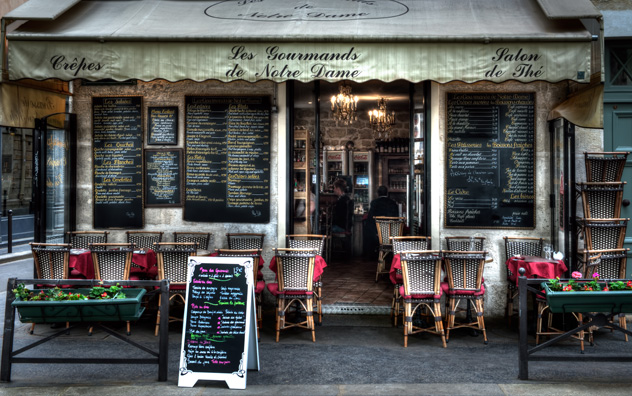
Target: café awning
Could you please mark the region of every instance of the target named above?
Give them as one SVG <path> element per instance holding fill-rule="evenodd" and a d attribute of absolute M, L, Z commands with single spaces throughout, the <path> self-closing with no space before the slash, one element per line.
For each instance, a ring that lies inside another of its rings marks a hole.
<path fill-rule="evenodd" d="M 563 118 L 578 126 L 586 128 L 603 129 L 603 98 L 604 88 L 602 84 L 597 84 L 581 91 L 573 95 L 550 111 L 547 120 L 550 121 L 559 118 Z"/>
<path fill-rule="evenodd" d="M 589 82 L 591 73 L 591 36 L 576 16 L 571 14 L 564 18 L 564 7 L 542 11 L 549 0 L 323 0 L 308 2 L 301 0 L 242 0 L 220 1 L 148 0 L 111 1 L 82 0 L 54 19 L 32 19 L 18 8 L 4 18 L 10 20 L 19 18 L 27 21 L 8 34 L 8 71 L 10 80 L 55 78 L 67 81 L 77 78 L 92 80 L 111 79 L 121 81 L 130 79 L 151 80 L 159 78 L 168 80 L 273 81 L 351 80 L 361 82 L 373 79 L 388 81 L 402 79 L 414 82 L 431 80 L 443 83 L 455 80 L 470 82 L 484 80 L 496 82 L 511 80 L 526 82 L 541 80 L 553 82 L 565 80 Z M 589 8 L 590 0 L 573 0 L 573 5 Z"/>

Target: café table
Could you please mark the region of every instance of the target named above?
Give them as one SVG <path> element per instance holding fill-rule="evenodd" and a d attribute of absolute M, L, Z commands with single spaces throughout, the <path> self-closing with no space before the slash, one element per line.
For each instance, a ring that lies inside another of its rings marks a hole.
<path fill-rule="evenodd" d="M 546 258 L 535 256 L 516 256 L 509 258 L 506 262 L 506 264 L 511 273 L 510 280 L 518 284 L 518 272 L 519 268 L 525 268 L 525 276 L 528 278 L 534 278 L 551 279 L 557 277 L 562 277 L 567 270 L 567 267 L 563 260 L 546 259 Z"/>
<path fill-rule="evenodd" d="M 156 261 L 156 255 L 154 251 L 150 249 L 134 251 L 132 258 L 132 266 L 130 272 L 130 276 L 134 275 L 141 276 L 146 276 L 152 279 L 156 277 L 157 273 Z M 75 277 L 82 277 L 88 279 L 94 279 L 94 267 L 90 250 L 86 249 L 71 249 L 69 259 L 69 267 L 73 270 L 71 274 Z"/>
<path fill-rule="evenodd" d="M 314 275 L 313 277 L 314 281 L 318 281 L 323 272 L 327 265 L 323 257 L 316 254 L 314 264 Z M 270 262 L 269 268 L 276 274 L 277 272 L 276 257 L 273 257 Z"/>

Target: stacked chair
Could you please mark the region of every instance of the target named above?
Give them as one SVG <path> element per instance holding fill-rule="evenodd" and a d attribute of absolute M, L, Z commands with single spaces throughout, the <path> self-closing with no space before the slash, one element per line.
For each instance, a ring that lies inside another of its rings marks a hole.
<path fill-rule="evenodd" d="M 212 237 L 212 233 L 200 232 L 173 232 L 174 242 L 181 242 L 196 243 L 198 249 L 209 250 L 209 245 Z"/>
<path fill-rule="evenodd" d="M 377 229 L 379 246 L 378 259 L 375 282 L 377 282 L 380 275 L 389 273 L 389 270 L 386 266 L 386 260 L 389 255 L 393 253 L 393 248 L 391 244 L 391 237 L 402 236 L 404 232 L 404 227 L 405 217 L 396 217 L 376 216 L 375 219 Z"/>
<path fill-rule="evenodd" d="M 581 196 L 584 218 L 578 219 L 584 240 L 584 249 L 578 252 L 580 268 L 584 278 L 592 278 L 592 274 L 598 273 L 601 279 L 625 279 L 628 249 L 623 246 L 629 218 L 621 218 L 621 208 L 623 201 L 623 191 L 626 183 L 621 180 L 629 152 L 600 152 L 594 153 L 584 152 L 587 183 L 577 183 Z M 619 314 L 619 326 L 626 328 L 625 314 Z M 589 338 L 592 343 L 592 330 Z M 626 342 L 629 337 L 625 336 Z"/>
<path fill-rule="evenodd" d="M 421 236 L 392 236 L 390 238 L 393 252 L 394 255 L 400 254 L 400 262 L 401 260 L 401 254 L 406 251 L 423 251 L 431 249 L 431 237 Z M 391 310 L 391 320 L 396 328 L 398 324 L 398 317 L 401 312 L 401 300 L 400 289 L 403 285 L 403 277 L 401 269 L 397 269 L 395 273 L 395 279 L 391 279 L 394 285 L 393 296 Z"/>

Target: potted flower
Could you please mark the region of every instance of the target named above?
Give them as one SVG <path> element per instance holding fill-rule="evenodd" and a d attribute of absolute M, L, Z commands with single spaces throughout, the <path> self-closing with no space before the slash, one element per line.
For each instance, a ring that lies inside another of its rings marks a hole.
<path fill-rule="evenodd" d="M 572 312 L 597 312 L 628 313 L 632 312 L 632 280 L 617 280 L 607 281 L 601 280 L 599 273 L 594 273 L 591 279 L 582 279 L 582 274 L 576 271 L 571 274 L 571 279 L 562 280 L 558 277 L 554 279 L 550 279 L 542 284 L 546 293 L 547 303 L 551 311 L 555 313 Z"/>
<path fill-rule="evenodd" d="M 17 310 L 22 323 L 46 323 L 92 321 L 130 321 L 139 319 L 145 309 L 141 307 L 141 301 L 146 292 L 144 288 L 130 288 L 124 289 L 118 284 L 106 288 L 101 281 L 98 286 L 82 289 L 62 289 L 58 287 L 46 289 L 39 289 L 31 290 L 20 284 L 12 290 L 16 297 L 12 304 Z"/>

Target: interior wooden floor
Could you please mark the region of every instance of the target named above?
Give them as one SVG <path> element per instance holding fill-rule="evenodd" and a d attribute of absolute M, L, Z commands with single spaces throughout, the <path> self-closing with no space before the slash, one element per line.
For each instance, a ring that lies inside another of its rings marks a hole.
<path fill-rule="evenodd" d="M 377 259 L 358 257 L 345 258 L 339 257 L 332 257 L 322 276 L 323 284 L 323 304 L 368 304 L 378 306 L 386 306 L 390 307 L 393 294 L 393 286 L 387 275 L 382 275 L 376 284 L 375 279 Z"/>

